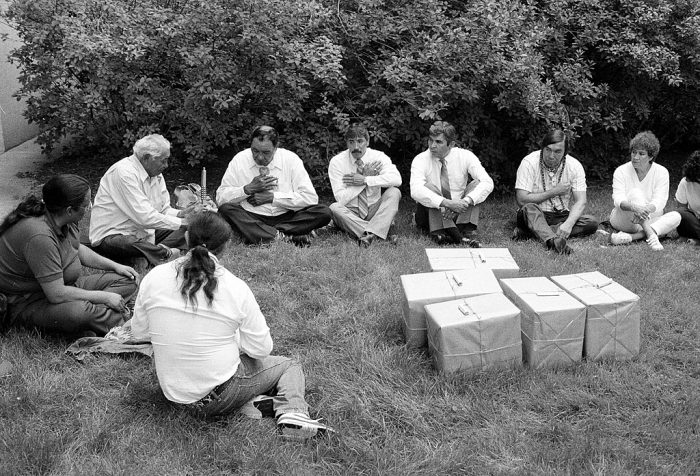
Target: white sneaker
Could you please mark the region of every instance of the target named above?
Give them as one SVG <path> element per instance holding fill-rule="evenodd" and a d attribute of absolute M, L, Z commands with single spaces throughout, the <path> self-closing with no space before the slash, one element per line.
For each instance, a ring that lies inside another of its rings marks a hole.
<path fill-rule="evenodd" d="M 610 235 L 610 243 L 613 245 L 623 245 L 628 244 L 632 242 L 632 236 L 628 233 L 620 231 Z"/>
<path fill-rule="evenodd" d="M 336 432 L 330 427 L 321 423 L 317 420 L 312 419 L 307 415 L 303 413 L 293 412 L 281 414 L 277 420 L 277 426 L 281 429 L 283 437 L 287 439 L 300 440 L 305 440 L 314 437 L 320 432 Z"/>
<path fill-rule="evenodd" d="M 664 248 L 660 243 L 657 235 L 655 234 L 646 239 L 646 241 L 649 245 L 653 251 L 662 251 Z"/>

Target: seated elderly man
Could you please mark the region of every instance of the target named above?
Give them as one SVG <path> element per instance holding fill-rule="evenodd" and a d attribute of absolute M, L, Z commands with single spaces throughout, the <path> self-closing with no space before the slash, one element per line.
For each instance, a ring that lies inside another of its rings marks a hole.
<path fill-rule="evenodd" d="M 429 235 L 438 244 L 449 243 L 460 244 L 476 248 L 480 247 L 480 243 L 475 239 L 475 235 L 479 217 L 479 204 L 483 202 L 493 190 L 494 183 L 476 155 L 470 151 L 456 146 L 457 136 L 456 129 L 451 123 L 444 121 L 436 121 L 429 129 L 428 149 L 412 159 L 410 185 L 411 196 L 416 202 L 415 222 L 418 228 Z"/>
<path fill-rule="evenodd" d="M 543 137 L 540 150 L 532 152 L 523 159 L 517 171 L 515 185 L 517 202 L 520 207 L 516 216 L 517 224 L 513 234 L 513 239 L 525 239 L 533 235 L 544 243 L 548 250 L 561 254 L 569 254 L 573 251 L 567 243 L 567 238 L 595 234 L 599 221 L 593 216 L 583 214 L 587 201 L 585 172 L 580 162 L 568 154 L 569 146 L 567 135 L 562 130 L 552 130 Z"/>
<path fill-rule="evenodd" d="M 110 167 L 102 178 L 93 204 L 90 221 L 89 237 L 93 250 L 119 263 L 133 263 L 136 258 L 144 258 L 153 266 L 180 255 L 180 250 L 186 249 L 184 234 L 187 214 L 193 211 L 193 207 L 183 210 L 171 209 L 170 198 L 162 173 L 167 168 L 170 155 L 170 143 L 162 135 L 152 134 L 139 139 L 134 146 L 132 155 L 117 162 Z"/>
<path fill-rule="evenodd" d="M 398 188 L 402 182 L 400 174 L 391 160 L 386 154 L 368 147 L 369 143 L 369 133 L 363 124 L 356 124 L 349 127 L 345 135 L 347 149 L 333 157 L 329 164 L 328 173 L 334 195 L 337 201 L 330 206 L 334 223 L 341 229 L 355 237 L 361 247 L 369 247 L 376 237 L 397 244 L 397 234 L 388 233 L 398 209 L 401 193 Z"/>
<path fill-rule="evenodd" d="M 262 244 L 278 239 L 288 239 L 298 246 L 307 246 L 311 244 L 311 232 L 326 225 L 331 221 L 331 213 L 327 206 L 318 204 L 318 197 L 302 161 L 294 152 L 278 147 L 278 135 L 275 129 L 269 126 L 256 127 L 251 136 L 251 147 L 236 154 L 229 164 L 216 195 L 220 213 L 247 244 Z"/>

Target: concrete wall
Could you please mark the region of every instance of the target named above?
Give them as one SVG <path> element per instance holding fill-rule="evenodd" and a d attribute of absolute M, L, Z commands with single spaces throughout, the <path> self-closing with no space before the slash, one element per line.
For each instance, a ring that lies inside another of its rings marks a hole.
<path fill-rule="evenodd" d="M 7 33 L 9 36 L 7 41 L 0 41 L 0 153 L 12 148 L 38 135 L 38 128 L 35 124 L 30 125 L 23 115 L 25 108 L 25 101 L 18 101 L 12 96 L 20 87 L 17 68 L 8 62 L 8 55 L 10 51 L 20 45 L 16 31 L 0 20 L 0 33 Z M 0 10 L 5 11 L 9 2 L 5 0 L 1 0 L 0 5 Z"/>

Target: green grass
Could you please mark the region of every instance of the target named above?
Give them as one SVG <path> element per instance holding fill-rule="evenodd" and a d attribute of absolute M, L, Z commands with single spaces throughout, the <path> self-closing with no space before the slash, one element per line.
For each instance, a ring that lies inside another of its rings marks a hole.
<path fill-rule="evenodd" d="M 412 228 L 409 201 L 403 202 L 398 224 L 401 240 L 399 247 L 377 244 L 364 251 L 343 234 L 325 232 L 311 248 L 301 250 L 283 242 L 259 248 L 232 243 L 221 262 L 251 285 L 272 330 L 276 354 L 294 356 L 302 362 L 307 376 L 307 397 L 314 416 L 322 416 L 339 431 L 335 436 L 299 443 L 282 441 L 276 434 L 273 420 L 255 421 L 236 416 L 204 422 L 170 406 L 160 392 L 150 360 L 142 357 L 98 356 L 79 363 L 63 353 L 70 342 L 24 330 L 12 330 L 3 337 L 0 359 L 13 362 L 13 375 L 0 379 L 0 474 L 8 474 L 630 474 L 697 474 L 700 467 L 700 388 L 699 249 L 677 240 L 664 241 L 665 251 L 653 254 L 644 243 L 609 248 L 595 238 L 571 240 L 576 253 L 570 257 L 554 256 L 536 242 L 510 242 L 514 207 L 512 198 L 492 199 L 483 207 L 480 237 L 486 247 L 509 247 L 524 276 L 542 276 L 599 270 L 641 296 L 641 355 L 632 362 L 582 363 L 562 369 L 533 371 L 525 367 L 516 370 L 446 376 L 436 373 L 426 352 L 405 348 L 401 327 L 401 293 L 399 275 L 429 271 L 424 249 L 433 245 Z M 603 219 L 610 210 L 610 190 L 602 185 L 589 190 L 589 211 Z"/>

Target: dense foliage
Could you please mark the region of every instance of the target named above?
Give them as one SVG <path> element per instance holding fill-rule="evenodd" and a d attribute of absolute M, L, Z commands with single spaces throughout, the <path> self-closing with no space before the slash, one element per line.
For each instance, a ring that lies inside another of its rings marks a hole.
<path fill-rule="evenodd" d="M 577 147 L 593 174 L 604 175 L 629 137 L 641 129 L 654 129 L 665 145 L 697 139 L 700 129 L 700 8 L 695 0 L 470 0 L 307 0 L 293 3 L 285 0 L 112 0 L 14 0 L 6 14 L 25 43 L 11 55 L 21 68 L 22 89 L 17 93 L 28 100 L 28 117 L 42 126 L 41 143 L 50 149 L 62 135 L 72 134 L 84 144 L 97 144 L 122 150 L 143 134 L 159 130 L 176 144 L 176 152 L 193 163 L 209 160 L 217 149 L 246 147 L 246 134 L 255 124 L 268 123 L 279 127 L 285 146 L 299 153 L 319 179 L 330 157 L 342 147 L 341 132 L 349 121 L 359 117 L 370 124 L 377 147 L 391 150 L 396 158 L 405 162 L 426 145 L 422 139 L 431 121 L 440 117 L 457 124 L 463 144 L 475 150 L 498 180 L 510 181 L 517 162 L 548 126 L 561 126 L 578 138 Z"/>

